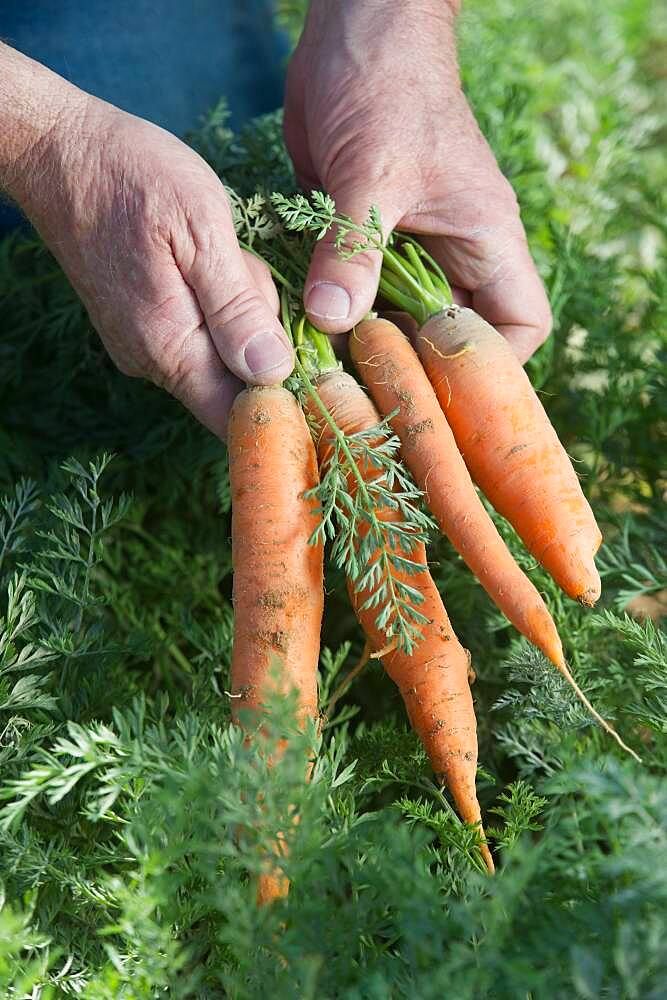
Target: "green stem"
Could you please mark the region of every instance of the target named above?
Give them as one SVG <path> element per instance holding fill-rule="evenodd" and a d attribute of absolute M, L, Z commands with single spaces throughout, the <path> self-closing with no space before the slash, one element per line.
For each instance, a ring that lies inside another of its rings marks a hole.
<path fill-rule="evenodd" d="M 420 281 L 429 294 L 434 294 L 436 290 L 435 285 L 428 272 L 421 257 L 416 250 L 414 244 L 406 241 L 404 245 L 406 255 L 412 264 L 418 276 Z"/>
<path fill-rule="evenodd" d="M 422 325 L 429 317 L 422 305 L 418 300 L 405 293 L 397 286 L 381 271 L 379 286 L 379 290 L 387 300 L 412 316 Z"/>
<path fill-rule="evenodd" d="M 451 289 L 448 281 L 442 269 L 435 259 L 428 252 L 415 238 L 407 234 L 400 234 L 401 245 L 412 246 L 417 255 L 424 261 L 429 269 L 437 279 L 437 285 L 440 290 L 451 296 Z"/>
<path fill-rule="evenodd" d="M 300 294 L 297 288 L 290 283 L 288 279 L 251 246 L 243 241 L 239 240 L 239 246 L 251 254 L 267 266 L 273 277 L 289 292 L 297 298 Z"/>
<path fill-rule="evenodd" d="M 406 285 L 419 296 L 423 296 L 425 291 L 421 284 L 414 275 L 406 260 L 396 251 L 387 247 L 383 252 L 383 270 L 390 270 L 400 278 L 403 282 Z"/>
<path fill-rule="evenodd" d="M 320 373 L 336 370 L 340 367 L 337 359 L 329 336 L 316 328 L 307 320 L 305 320 L 304 328 L 308 338 L 313 344 L 316 350 L 319 366 Z"/>

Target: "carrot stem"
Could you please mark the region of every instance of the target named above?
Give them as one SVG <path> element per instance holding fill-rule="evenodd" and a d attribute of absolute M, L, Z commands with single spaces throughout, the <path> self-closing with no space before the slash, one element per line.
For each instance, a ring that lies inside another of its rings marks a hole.
<path fill-rule="evenodd" d="M 423 311 L 417 299 L 406 294 L 396 285 L 390 279 L 389 274 L 382 271 L 379 284 L 379 290 L 390 302 L 407 312 L 418 320 L 423 315 Z"/>
<path fill-rule="evenodd" d="M 419 279 L 427 291 L 431 293 L 435 292 L 435 285 L 431 278 L 428 271 L 424 265 L 423 261 L 417 252 L 414 245 L 410 242 L 406 241 L 404 245 L 405 252 L 408 258 L 413 265 L 417 273 Z"/>
<path fill-rule="evenodd" d="M 293 295 L 298 297 L 300 293 L 296 287 L 290 283 L 286 277 L 272 265 L 259 253 L 251 246 L 239 239 L 239 246 L 244 250 L 251 254 L 267 266 L 274 278 L 288 291 Z"/>

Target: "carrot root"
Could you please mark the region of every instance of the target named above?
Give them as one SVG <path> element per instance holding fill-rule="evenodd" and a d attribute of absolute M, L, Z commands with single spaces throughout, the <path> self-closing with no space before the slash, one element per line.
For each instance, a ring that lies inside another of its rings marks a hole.
<path fill-rule="evenodd" d="M 353 360 L 381 412 L 386 416 L 393 414 L 390 425 L 402 441 L 402 456 L 441 528 L 492 599 L 519 631 L 538 647 L 559 667 L 564 661 L 562 646 L 556 627 L 540 594 L 516 563 L 479 498 L 437 396 L 412 345 L 395 325 L 385 320 L 369 320 L 361 323 L 350 336 L 350 351 Z"/>
<path fill-rule="evenodd" d="M 231 672 L 232 720 L 243 725 L 260 724 L 265 702 L 277 686 L 282 693 L 297 691 L 299 721 L 317 717 L 317 675 L 320 631 L 323 608 L 323 546 L 308 544 L 318 520 L 314 502 L 303 495 L 318 483 L 317 457 L 303 413 L 292 394 L 278 386 L 248 389 L 238 395 L 230 415 L 228 447 L 232 501 L 232 555 L 234 568 L 233 595 L 235 626 Z M 263 905 L 288 894 L 288 879 L 278 871 L 260 875 L 256 897 Z M 276 664 L 281 664 L 281 677 L 274 682 L 273 675 Z M 277 833 L 281 850 L 283 837 Z"/>
<path fill-rule="evenodd" d="M 440 596 L 428 570 L 424 545 L 420 542 L 413 547 L 411 558 L 424 568 L 413 574 L 405 574 L 405 582 L 422 594 L 423 602 L 417 607 L 427 620 L 420 640 L 410 656 L 394 643 L 387 644 L 385 632 L 377 627 L 377 607 L 363 607 L 369 596 L 368 592 L 356 590 L 352 581 L 348 579 L 348 590 L 353 607 L 374 654 L 380 655 L 385 669 L 398 687 L 406 707 L 411 724 L 421 740 L 437 776 L 447 783 L 460 816 L 469 824 L 478 824 L 483 838 L 481 815 L 475 787 L 477 752 L 476 721 L 468 678 L 469 656 L 455 636 Z M 381 421 L 373 404 L 353 378 L 343 371 L 321 376 L 317 383 L 318 395 L 345 435 L 371 429 Z M 317 443 L 320 466 L 325 468 L 333 451 L 333 433 L 315 403 L 309 402 L 306 407 L 310 418 L 319 431 Z M 493 872 L 493 860 L 488 846 L 484 842 L 480 847 L 489 872 Z M 392 521 L 400 515 L 386 507 L 377 514 L 384 521 Z M 376 476 L 378 471 L 359 465 L 363 477 Z M 354 492 L 356 480 L 352 475 L 349 482 L 350 492 Z"/>
<path fill-rule="evenodd" d="M 470 473 L 496 509 L 513 525 L 528 548 L 569 596 L 591 607 L 600 596 L 601 583 L 593 560 L 602 537 L 572 466 L 528 378 L 505 338 L 470 309 L 451 306 L 425 323 L 417 339 L 417 349 Z"/>

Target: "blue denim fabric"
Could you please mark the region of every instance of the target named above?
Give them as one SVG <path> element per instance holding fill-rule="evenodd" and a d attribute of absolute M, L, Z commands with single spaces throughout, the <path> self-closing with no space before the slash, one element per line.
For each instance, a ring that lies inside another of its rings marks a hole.
<path fill-rule="evenodd" d="M 224 94 L 228 100 L 235 128 L 253 116 L 281 105 L 283 93 L 283 66 L 287 51 L 285 41 L 273 28 L 270 0 L 87 0 L 0 0 L 0 37 L 12 46 L 38 60 L 83 89 L 180 135 L 195 125 L 199 117 Z M 6 206 L 0 206 L 0 233 L 18 222 L 18 216 Z"/>

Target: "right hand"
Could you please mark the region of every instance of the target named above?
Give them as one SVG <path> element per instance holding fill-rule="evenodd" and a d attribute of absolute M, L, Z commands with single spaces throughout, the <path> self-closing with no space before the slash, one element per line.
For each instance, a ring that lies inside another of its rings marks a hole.
<path fill-rule="evenodd" d="M 30 148 L 12 173 L 22 176 L 16 200 L 47 242 L 87 308 L 91 320 L 117 367 L 127 375 L 146 377 L 175 395 L 200 421 L 221 438 L 225 437 L 228 411 L 241 383 L 274 384 L 286 379 L 293 367 L 293 350 L 277 318 L 279 300 L 267 268 L 238 245 L 224 188 L 217 176 L 196 153 L 166 131 L 69 87 L 67 101 L 55 124 Z"/>

